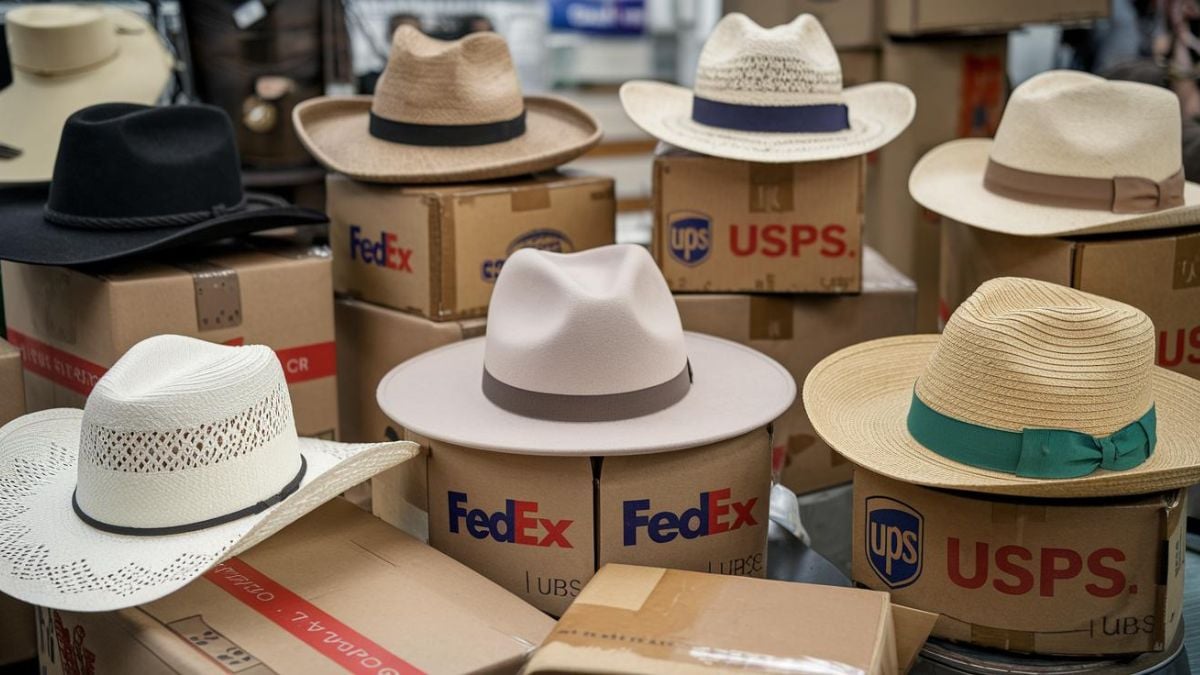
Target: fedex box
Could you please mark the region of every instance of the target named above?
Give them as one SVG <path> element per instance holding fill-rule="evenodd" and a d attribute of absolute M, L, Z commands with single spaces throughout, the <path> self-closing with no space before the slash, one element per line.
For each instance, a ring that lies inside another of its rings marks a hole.
<path fill-rule="evenodd" d="M 1026 24 L 1078 24 L 1109 16 L 1110 0 L 1006 0 L 1002 2 L 965 2 L 961 0 L 887 0 L 884 11 L 887 32 L 892 35 L 905 36 L 946 33 L 1000 33 L 1010 31 Z"/>
<path fill-rule="evenodd" d="M 287 381 L 299 434 L 334 439 L 337 431 L 337 395 L 331 267 L 327 249 L 305 247 L 281 238 L 259 237 L 232 245 L 215 245 L 161 254 L 153 260 L 134 260 L 76 269 L 4 262 L 2 267 L 8 339 L 21 350 L 25 374 L 25 401 L 30 412 L 59 407 L 81 407 L 98 379 L 132 346 L 149 336 L 179 334 L 224 344 L 263 344 L 276 350 Z"/>
<path fill-rule="evenodd" d="M 697 448 L 647 455 L 592 457 L 582 456 L 546 457 L 492 452 L 452 445 L 406 433 L 406 438 L 421 443 L 426 459 L 428 498 L 429 543 L 538 608 L 560 616 L 599 567 L 607 563 L 641 564 L 752 577 L 764 577 L 769 510 L 771 449 L 769 431 L 761 429 L 736 438 Z M 393 503 L 411 493 L 407 484 L 412 477 L 394 468 L 372 479 L 374 513 L 390 522 L 391 514 L 404 512 Z"/>
<path fill-rule="evenodd" d="M 485 316 L 494 284 L 507 257 L 520 248 L 535 248 L 566 253 L 611 244 L 615 242 L 615 204 L 613 180 L 607 176 L 548 174 L 472 184 L 396 186 L 357 182 L 341 175 L 329 174 L 326 187 L 336 291 L 374 303 L 440 320 Z"/>
<path fill-rule="evenodd" d="M 855 472 L 853 577 L 856 584 L 891 592 L 894 602 L 940 614 L 933 635 L 985 647 L 1028 653 L 1089 656 L 1161 651 L 1173 640 L 1182 616 L 1185 543 L 1185 490 L 1131 497 L 1083 500 L 1017 499 L 937 490 L 895 481 L 860 469 Z"/>
<path fill-rule="evenodd" d="M 1000 276 L 1022 276 L 1061 284 L 1130 304 L 1147 313 L 1157 329 L 1156 364 L 1200 379 L 1200 226 L 1131 234 L 1102 235 L 1074 238 L 1030 238 L 991 232 L 942 218 L 942 264 L 940 282 L 940 318 L 942 323 L 983 281 Z"/>
<path fill-rule="evenodd" d="M 680 292 L 856 293 L 861 290 L 865 157 L 794 164 L 761 164 L 675 152 L 655 158 L 653 180 L 653 252 L 672 291 Z"/>

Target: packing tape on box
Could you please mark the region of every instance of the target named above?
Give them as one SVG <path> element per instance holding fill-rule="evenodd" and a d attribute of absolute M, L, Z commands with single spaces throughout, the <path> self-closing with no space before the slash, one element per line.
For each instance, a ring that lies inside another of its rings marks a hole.
<path fill-rule="evenodd" d="M 239 278 L 236 271 L 210 262 L 177 262 L 174 266 L 190 274 L 193 282 L 198 330 L 202 332 L 240 326 L 242 321 L 242 307 Z"/>
<path fill-rule="evenodd" d="M 539 186 L 513 190 L 510 195 L 510 208 L 513 213 L 547 209 L 551 207 L 550 188 L 546 186 Z"/>
<path fill-rule="evenodd" d="M 998 526 L 1018 526 L 1024 522 L 1045 523 L 1047 514 L 1045 505 L 1034 504 L 1022 504 L 1003 502 L 994 502 L 991 506 L 991 524 Z"/>
<path fill-rule="evenodd" d="M 781 297 L 756 295 L 751 297 L 750 302 L 749 336 L 751 340 L 792 340 L 794 335 L 792 297 Z"/>
<path fill-rule="evenodd" d="M 1036 646 L 1035 633 L 1026 631 L 1017 631 L 971 624 L 971 642 L 977 645 L 1005 650 L 1033 652 Z"/>
<path fill-rule="evenodd" d="M 749 168 L 749 182 L 751 187 L 748 208 L 751 213 L 766 212 L 789 212 L 794 210 L 794 178 L 793 171 L 794 165 L 789 163 L 778 164 L 750 163 Z"/>

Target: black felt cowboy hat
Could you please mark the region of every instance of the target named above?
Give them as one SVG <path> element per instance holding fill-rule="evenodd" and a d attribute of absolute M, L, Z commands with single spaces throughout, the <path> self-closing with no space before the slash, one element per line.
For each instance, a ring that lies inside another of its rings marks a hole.
<path fill-rule="evenodd" d="M 244 192 L 232 125 L 224 112 L 213 106 L 195 105 L 160 107 L 114 103 L 87 107 L 70 116 L 64 126 L 50 189 L 33 187 L 0 190 L 0 259 L 34 264 L 73 265 L 105 261 L 164 248 L 220 239 L 279 227 L 327 222 L 324 213 L 292 205 L 277 197 Z"/>

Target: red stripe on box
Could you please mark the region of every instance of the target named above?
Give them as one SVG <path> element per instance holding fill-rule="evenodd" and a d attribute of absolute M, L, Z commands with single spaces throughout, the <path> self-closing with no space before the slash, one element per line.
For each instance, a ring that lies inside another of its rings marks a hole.
<path fill-rule="evenodd" d="M 84 396 L 89 395 L 97 380 L 106 373 L 107 368 L 81 358 L 30 337 L 9 327 L 7 340 L 20 350 L 24 369 Z M 330 341 L 276 351 L 289 384 L 328 377 L 336 374 L 336 344 Z M 231 345 L 244 345 L 244 338 L 235 338 L 224 343 Z"/>
<path fill-rule="evenodd" d="M 47 379 L 70 390 L 85 396 L 89 394 L 97 381 L 108 369 L 56 348 L 9 328 L 7 332 L 8 341 L 20 350 L 24 369 Z"/>
<path fill-rule="evenodd" d="M 235 556 L 205 573 L 205 578 L 296 638 L 349 672 L 372 675 L 393 674 L 424 674 L 421 670 L 372 641 Z"/>

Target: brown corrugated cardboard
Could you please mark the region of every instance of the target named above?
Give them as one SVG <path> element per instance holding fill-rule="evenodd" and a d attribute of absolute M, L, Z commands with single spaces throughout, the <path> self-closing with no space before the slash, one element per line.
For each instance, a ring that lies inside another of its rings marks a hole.
<path fill-rule="evenodd" d="M 530 659 L 525 673 L 545 675 L 552 673 L 616 672 L 641 674 L 750 671 L 894 674 L 908 671 L 937 616 L 890 603 L 888 594 L 867 590 L 739 578 L 668 569 L 609 564 L 599 571 Z"/>
<path fill-rule="evenodd" d="M 1108 16 L 1110 0 L 1006 0 L 1002 2 L 977 2 L 958 0 L 886 0 L 884 13 L 887 34 L 907 36 L 934 33 L 993 33 L 1006 32 L 1026 24 L 1043 23 L 1078 23 Z"/>
<path fill-rule="evenodd" d="M 912 89 L 919 103 L 912 125 L 893 142 L 877 151 L 878 163 L 873 167 L 867 211 L 867 243 L 876 248 L 885 258 L 918 284 L 917 331 L 936 331 L 939 261 L 939 237 L 935 219 L 917 205 L 908 194 L 908 177 L 918 158 L 935 146 L 958 137 L 994 135 L 1005 103 L 1006 37 L 995 37 L 919 42 L 884 41 L 882 80 L 902 83 Z"/>
<path fill-rule="evenodd" d="M 331 173 L 327 180 L 327 209 L 330 219 L 330 239 L 334 255 L 334 285 L 338 292 L 389 307 L 418 313 L 439 320 L 485 315 L 491 292 L 506 257 L 519 248 L 533 247 L 563 253 L 615 243 L 615 188 L 611 178 L 590 175 L 550 173 L 527 178 L 459 185 L 397 186 L 362 183 Z"/>
<path fill-rule="evenodd" d="M 36 646 L 33 607 L 0 593 L 0 666 L 36 658 Z M 0 427 L 25 413 L 25 403 L 23 391 L 23 378 L 20 351 L 0 338 Z"/>
<path fill-rule="evenodd" d="M 745 344 L 778 360 L 800 383 L 818 361 L 841 348 L 869 339 L 913 333 L 916 304 L 916 286 L 870 249 L 864 249 L 862 294 L 858 295 L 825 296 L 809 295 L 784 296 L 717 294 L 676 294 L 676 301 L 685 330 L 711 334 Z M 783 483 L 797 493 L 805 493 L 851 480 L 851 465 L 830 449 L 814 432 L 799 397 L 774 424 L 774 462 Z"/>
<path fill-rule="evenodd" d="M 672 290 L 680 292 L 799 292 L 848 293 L 860 291 L 865 157 L 796 164 L 763 164 L 716 158 L 678 151 L 655 157 L 653 182 L 654 254 Z"/>
<path fill-rule="evenodd" d="M 932 634 L 948 639 L 1019 652 L 1073 655 L 1109 655 L 1161 650 L 1173 639 L 1182 615 L 1186 489 L 1142 497 L 1083 500 L 1019 500 L 936 490 L 895 481 L 860 469 L 855 474 L 853 578 L 857 584 L 890 592 L 896 603 L 941 614 Z"/>
<path fill-rule="evenodd" d="M 417 504 L 429 512 L 429 543 L 546 612 L 560 615 L 601 565 L 611 562 L 651 564 L 745 576 L 764 576 L 770 483 L 770 437 L 764 429 L 737 438 L 694 449 L 647 455 L 598 457 L 553 457 L 516 455 L 465 448 L 405 434 L 420 443 L 428 456 L 428 504 Z M 400 510 L 395 504 L 411 476 L 392 470 L 372 479 L 374 511 L 389 522 Z"/>
<path fill-rule="evenodd" d="M 1147 313 L 1157 328 L 1156 361 L 1162 366 L 1200 379 L 1200 227 L 1144 233 L 1076 238 L 1029 238 L 990 232 L 945 219 L 942 226 L 943 253 L 940 298 L 941 322 L 984 281 L 1000 276 L 1020 276 L 1055 282 L 1131 304 Z"/>
<path fill-rule="evenodd" d="M 81 407 L 98 378 L 128 349 L 146 337 L 170 332 L 228 344 L 265 344 L 277 351 L 288 380 L 298 431 L 305 436 L 335 437 L 337 421 L 335 358 L 330 262 L 326 251 L 299 247 L 282 239 L 260 238 L 251 243 L 200 248 L 151 261 L 120 263 L 86 270 L 3 263 L 5 310 L 10 340 L 23 352 L 27 408 L 34 411 L 57 407 Z"/>
<path fill-rule="evenodd" d="M 817 17 L 836 47 L 866 47 L 878 44 L 881 22 L 879 0 L 724 0 L 723 5 L 724 12 L 743 12 L 765 28 L 788 23 L 800 14 L 809 13 Z"/>
<path fill-rule="evenodd" d="M 99 614 L 38 610 L 41 631 L 40 660 L 47 675 L 88 672 L 131 673 L 237 672 L 250 674 L 341 672 L 370 673 L 517 672 L 531 649 L 550 632 L 552 620 L 465 567 L 341 500 L 334 500 L 248 552 L 218 565 L 203 577 L 164 599 L 132 609 Z"/>

